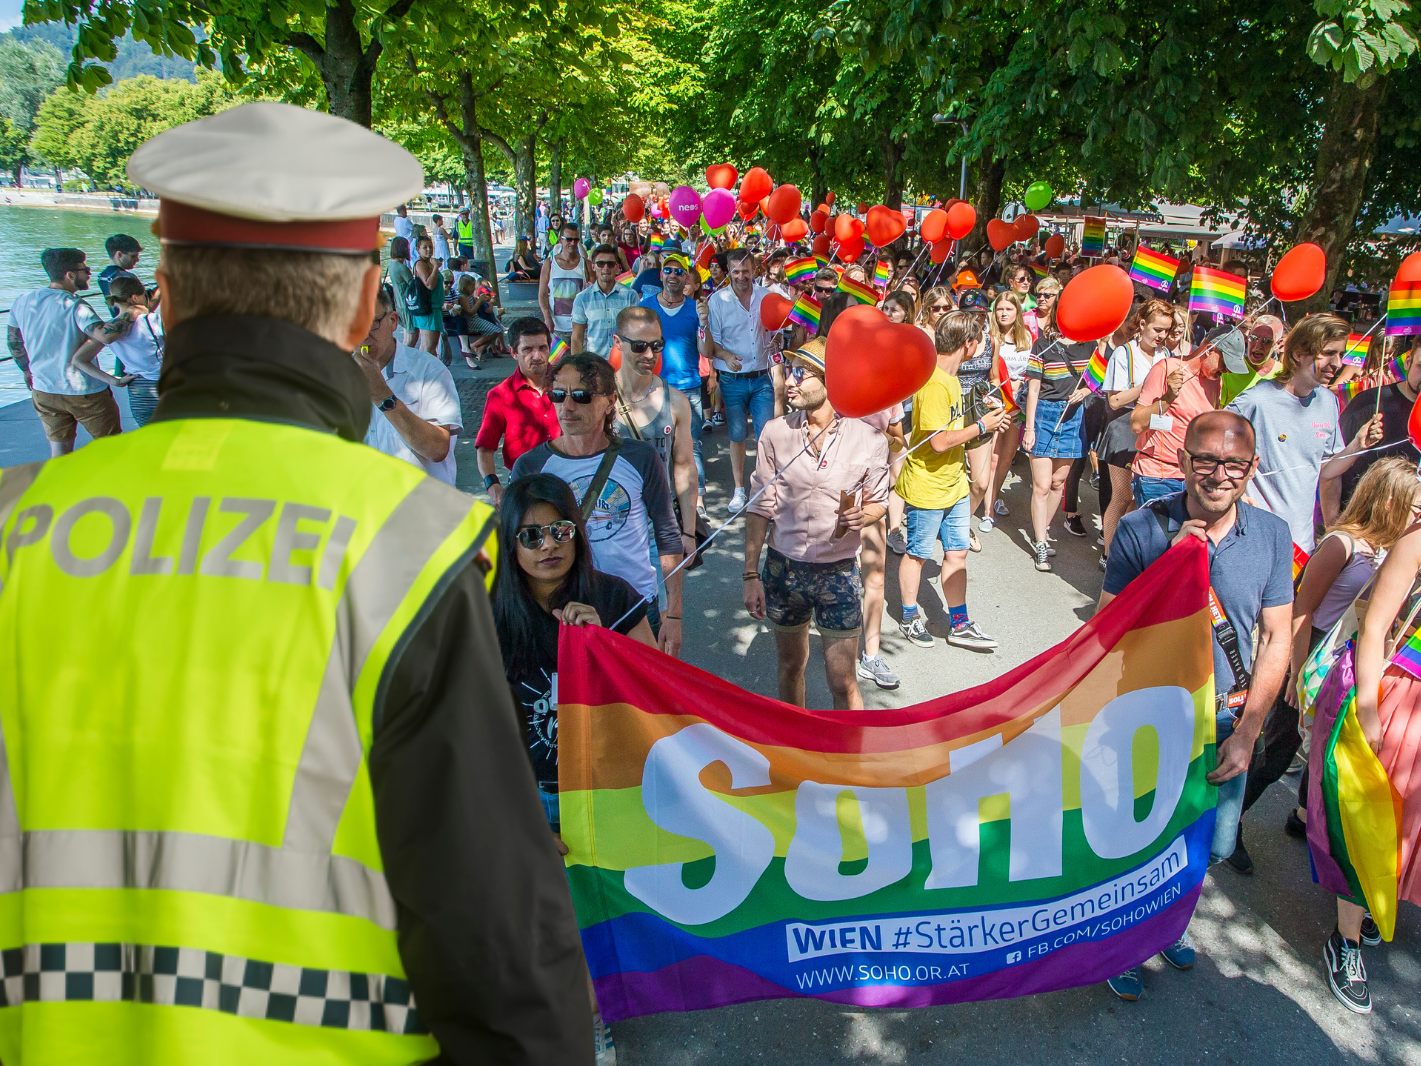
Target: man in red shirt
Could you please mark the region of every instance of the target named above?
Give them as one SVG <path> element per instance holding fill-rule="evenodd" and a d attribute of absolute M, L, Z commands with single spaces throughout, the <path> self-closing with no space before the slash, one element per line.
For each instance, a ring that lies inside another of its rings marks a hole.
<path fill-rule="evenodd" d="M 517 363 L 517 369 L 488 393 L 482 421 L 475 440 L 478 467 L 493 505 L 497 507 L 501 503 L 502 486 L 496 471 L 495 451 L 501 440 L 504 467 L 511 470 L 517 459 L 527 451 L 561 435 L 556 410 L 546 391 L 551 377 L 550 356 L 551 333 L 540 318 L 526 317 L 515 320 L 508 328 L 508 342 Z"/>

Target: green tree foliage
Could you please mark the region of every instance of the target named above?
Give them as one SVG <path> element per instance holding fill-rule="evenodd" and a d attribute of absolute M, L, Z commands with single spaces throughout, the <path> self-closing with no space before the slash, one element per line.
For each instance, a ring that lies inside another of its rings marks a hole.
<path fill-rule="evenodd" d="M 115 59 L 107 66 L 114 82 L 146 73 L 156 77 L 192 81 L 195 77 L 195 63 L 176 56 L 157 55 L 148 45 L 126 36 L 115 41 Z M 59 52 L 59 77 L 62 82 L 65 76 L 65 59 L 73 50 L 77 37 L 77 27 L 56 23 L 42 23 L 15 27 L 4 34 L 0 39 L 32 46 L 45 45 Z"/>
<path fill-rule="evenodd" d="M 44 100 L 64 79 L 62 54 L 51 45 L 42 43 L 24 44 L 7 35 L 0 38 L 0 114 L 15 128 L 26 133 L 32 128 L 35 116 Z"/>
<path fill-rule="evenodd" d="M 0 117 L 0 170 L 8 171 L 17 182 L 20 169 L 28 162 L 28 139 L 25 132 L 13 126 L 8 118 Z"/>

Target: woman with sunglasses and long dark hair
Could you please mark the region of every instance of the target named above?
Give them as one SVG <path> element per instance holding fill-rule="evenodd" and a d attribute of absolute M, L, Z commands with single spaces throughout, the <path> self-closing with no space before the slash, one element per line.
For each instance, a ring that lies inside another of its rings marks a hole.
<path fill-rule="evenodd" d="M 582 514 L 570 487 L 555 475 L 538 473 L 516 479 L 506 488 L 499 514 L 499 544 L 501 561 L 493 587 L 493 610 L 506 676 L 515 701 L 523 713 L 530 756 L 546 814 L 555 832 L 559 830 L 555 683 L 559 624 L 607 626 L 653 647 L 655 643 L 642 599 L 624 579 L 595 570 Z"/>

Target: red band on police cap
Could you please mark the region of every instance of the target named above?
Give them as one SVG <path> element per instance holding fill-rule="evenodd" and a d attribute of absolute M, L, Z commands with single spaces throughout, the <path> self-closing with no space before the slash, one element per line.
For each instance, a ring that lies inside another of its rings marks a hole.
<path fill-rule="evenodd" d="M 167 243 L 298 251 L 367 254 L 379 246 L 379 217 L 342 220 L 318 220 L 287 222 L 271 222 L 240 218 L 165 199 L 160 202 L 158 225 L 160 239 Z"/>

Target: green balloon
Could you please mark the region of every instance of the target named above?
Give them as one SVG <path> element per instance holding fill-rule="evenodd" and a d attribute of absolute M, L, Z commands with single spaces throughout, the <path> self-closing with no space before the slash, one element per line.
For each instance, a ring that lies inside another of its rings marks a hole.
<path fill-rule="evenodd" d="M 1053 198 L 1053 191 L 1048 183 L 1044 181 L 1035 181 L 1027 188 L 1024 199 L 1025 206 L 1030 211 L 1040 211 L 1049 205 Z"/>
<path fill-rule="evenodd" d="M 604 196 L 603 190 L 599 188 L 594 188 L 589 191 L 587 199 L 593 206 L 597 206 L 602 203 Z"/>

